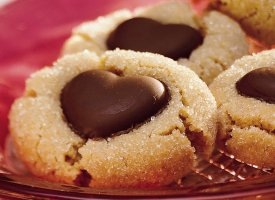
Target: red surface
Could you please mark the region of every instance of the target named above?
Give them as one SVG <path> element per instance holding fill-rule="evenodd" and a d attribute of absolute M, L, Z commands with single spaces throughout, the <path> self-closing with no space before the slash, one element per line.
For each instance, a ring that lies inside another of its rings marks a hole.
<path fill-rule="evenodd" d="M 11 104 L 15 98 L 21 95 L 24 87 L 24 82 L 30 73 L 46 65 L 50 65 L 59 55 L 60 49 L 65 39 L 70 35 L 72 27 L 85 20 L 90 20 L 114 10 L 122 8 L 132 8 L 154 2 L 163 1 L 161 0 L 18 0 L 0 9 L 0 167 L 3 166 L 3 146 L 5 142 L 5 138 L 8 133 L 8 114 Z M 138 194 L 156 197 L 161 194 L 175 196 L 181 196 L 181 199 L 190 199 L 190 196 L 186 196 L 186 193 L 190 192 L 188 188 L 181 188 L 177 190 L 171 189 L 164 192 L 162 190 L 158 191 L 132 191 L 132 193 L 126 190 L 113 191 L 111 190 L 103 191 L 93 190 L 93 188 L 76 188 L 72 186 L 67 187 L 52 183 L 48 183 L 35 178 L 26 176 L 22 178 L 19 176 L 0 174 L 0 187 L 9 198 L 14 195 L 18 198 L 22 197 L 26 198 L 35 195 L 40 195 L 40 197 L 59 197 L 65 199 L 69 197 L 76 199 L 104 198 L 111 194 L 114 195 L 122 195 L 123 198 L 130 194 Z M 254 198 L 256 194 L 267 194 L 266 199 L 274 199 L 274 177 L 267 177 L 268 181 L 258 180 L 253 180 L 246 182 L 230 183 L 226 185 L 210 185 L 208 189 L 203 187 L 197 189 L 197 194 L 191 199 L 227 199 L 233 195 L 236 199 L 242 199 L 243 196 Z M 207 4 L 208 0 L 187 0 L 196 4 L 196 10 L 202 10 Z M 0 196 L 4 194 L 0 192 Z M 214 194 L 212 197 L 211 192 Z"/>

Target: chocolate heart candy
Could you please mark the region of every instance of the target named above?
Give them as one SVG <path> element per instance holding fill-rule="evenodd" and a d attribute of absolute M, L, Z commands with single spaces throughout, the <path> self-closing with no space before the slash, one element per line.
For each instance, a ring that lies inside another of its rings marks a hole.
<path fill-rule="evenodd" d="M 140 123 L 145 121 L 150 117 L 158 113 L 163 106 L 167 104 L 168 100 L 168 93 L 162 83 L 154 78 L 143 76 L 120 77 L 111 72 L 100 70 L 91 70 L 80 74 L 70 81 L 63 89 L 61 95 L 61 100 L 62 108 L 67 120 L 73 128 L 81 137 L 85 138 L 106 137 L 110 136 L 114 133 L 126 130 Z"/>
<path fill-rule="evenodd" d="M 239 94 L 240 94 L 244 96 L 251 97 L 271 103 L 275 104 L 275 66 L 273 67 L 265 67 L 256 69 L 248 73 L 239 80 L 236 84 L 236 88 Z"/>
<path fill-rule="evenodd" d="M 108 48 L 112 50 L 116 48 L 127 49 L 144 52 L 149 52 L 161 54 L 167 57 L 174 59 L 183 58 L 187 58 L 193 50 L 201 44 L 203 40 L 201 33 L 197 30 L 189 26 L 182 24 L 167 24 L 165 25 L 151 19 L 145 18 L 133 18 L 126 21 L 119 25 L 109 36 L 107 43 Z"/>

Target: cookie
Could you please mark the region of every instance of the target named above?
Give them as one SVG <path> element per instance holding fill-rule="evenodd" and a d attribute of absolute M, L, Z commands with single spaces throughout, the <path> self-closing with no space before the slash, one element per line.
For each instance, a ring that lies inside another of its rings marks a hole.
<path fill-rule="evenodd" d="M 275 50 L 269 50 L 250 56 L 246 56 L 234 62 L 231 68 L 219 75 L 210 86 L 212 92 L 216 99 L 218 106 L 218 117 L 219 124 L 218 139 L 225 149 L 231 153 L 237 158 L 245 162 L 256 165 L 260 167 L 275 167 L 275 86 Z"/>
<path fill-rule="evenodd" d="M 194 70 L 208 85 L 221 72 L 229 67 L 234 60 L 244 55 L 248 54 L 248 47 L 245 35 L 237 23 L 228 17 L 216 11 L 211 11 L 200 17 L 196 15 L 190 6 L 187 3 L 171 1 L 147 7 L 138 8 L 132 12 L 128 10 L 120 10 L 92 21 L 84 23 L 74 29 L 72 35 L 66 42 L 63 49 L 63 54 L 68 54 L 78 52 L 87 49 L 100 55 L 109 49 L 110 50 L 117 48 L 124 49 L 129 49 L 137 51 L 157 53 L 173 59 L 178 60 L 180 64 L 185 65 Z"/>
<path fill-rule="evenodd" d="M 156 54 L 135 52 L 123 50 L 107 51 L 99 57 L 95 54 L 87 51 L 65 56 L 57 61 L 54 66 L 45 68 L 35 73 L 27 80 L 24 96 L 16 100 L 12 107 L 10 114 L 10 131 L 20 156 L 34 175 L 55 181 L 99 188 L 139 187 L 167 185 L 187 174 L 196 164 L 198 158 L 209 158 L 214 147 L 216 132 L 216 103 L 210 91 L 204 82 L 191 70 L 178 64 L 171 59 Z"/>
<path fill-rule="evenodd" d="M 223 12 L 229 15 L 233 18 L 237 20 L 248 33 L 252 36 L 269 45 L 275 44 L 275 29 L 274 31 L 275 23 L 275 13 L 274 9 L 275 5 L 275 0 L 260 0 L 256 1 L 246 0 L 215 0 L 213 2 L 213 6 Z"/>

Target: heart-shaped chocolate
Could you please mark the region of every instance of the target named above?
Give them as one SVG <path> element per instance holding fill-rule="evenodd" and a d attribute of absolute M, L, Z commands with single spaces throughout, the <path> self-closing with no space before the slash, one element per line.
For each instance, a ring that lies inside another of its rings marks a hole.
<path fill-rule="evenodd" d="M 269 103 L 275 104 L 275 66 L 273 67 L 265 67 L 256 69 L 251 71 L 241 78 L 236 84 L 236 88 L 239 94 L 257 99 L 262 100 Z"/>
<path fill-rule="evenodd" d="M 187 58 L 193 50 L 199 46 L 203 41 L 203 37 L 199 31 L 187 25 L 181 24 L 162 24 L 158 22 L 151 19 L 139 17 L 140 18 L 133 18 L 122 23 L 110 34 L 107 40 L 107 45 L 108 49 L 112 50 L 116 48 L 127 49 L 144 52 L 148 52 L 157 53 L 173 59 L 183 58 Z"/>
<path fill-rule="evenodd" d="M 160 111 L 168 102 L 168 93 L 164 85 L 159 81 L 153 78 L 144 76 L 120 77 L 111 72 L 102 70 L 90 70 L 80 74 L 70 81 L 63 89 L 61 95 L 61 101 L 62 107 L 65 117 L 77 134 L 84 138 L 108 137 L 115 133 L 127 130 L 145 121 Z"/>

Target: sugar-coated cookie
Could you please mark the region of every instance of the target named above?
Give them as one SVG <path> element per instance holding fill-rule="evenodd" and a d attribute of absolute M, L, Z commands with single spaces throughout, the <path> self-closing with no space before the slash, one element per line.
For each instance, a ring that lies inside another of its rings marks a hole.
<path fill-rule="evenodd" d="M 212 11 L 205 13 L 202 17 L 197 16 L 190 6 L 186 3 L 174 1 L 171 1 L 146 7 L 138 8 L 132 12 L 128 10 L 120 10 L 92 21 L 84 23 L 74 29 L 72 35 L 66 42 L 63 49 L 64 54 L 74 53 L 87 49 L 100 55 L 109 49 L 113 49 L 117 48 L 124 49 L 129 49 L 137 51 L 158 53 L 179 61 L 179 63 L 187 66 L 193 70 L 208 84 L 221 72 L 229 67 L 234 60 L 248 54 L 248 47 L 245 35 L 238 24 L 228 17 L 217 11 Z"/>
<path fill-rule="evenodd" d="M 271 45 L 275 44 L 275 0 L 218 0 L 214 0 L 213 3 L 214 7 L 236 19 L 243 27 L 247 32 L 256 38 L 265 43 Z"/>
<path fill-rule="evenodd" d="M 67 55 L 57 61 L 53 67 L 47 67 L 35 73 L 27 80 L 24 96 L 16 100 L 12 107 L 10 114 L 10 131 L 19 154 L 30 170 L 35 175 L 50 180 L 99 188 L 140 187 L 167 185 L 187 174 L 196 164 L 197 158 L 209 158 L 215 145 L 216 127 L 216 102 L 206 84 L 191 70 L 183 66 L 178 65 L 174 60 L 155 54 L 122 50 L 108 51 L 103 53 L 99 58 L 96 54 L 86 51 L 75 54 Z"/>
<path fill-rule="evenodd" d="M 210 86 L 212 92 L 216 99 L 218 106 L 218 118 L 219 123 L 218 138 L 219 142 L 232 154 L 242 161 L 262 167 L 275 167 L 275 81 L 275 50 L 269 50 L 250 56 L 246 56 L 234 62 L 231 68 L 219 75 Z"/>

